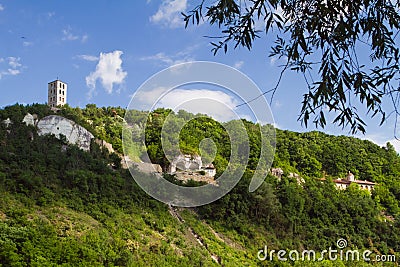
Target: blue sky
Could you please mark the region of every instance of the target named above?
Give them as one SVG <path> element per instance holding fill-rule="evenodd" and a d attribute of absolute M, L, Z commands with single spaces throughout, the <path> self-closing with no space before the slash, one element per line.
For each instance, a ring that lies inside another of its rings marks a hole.
<path fill-rule="evenodd" d="M 43 103 L 47 101 L 47 83 L 57 78 L 68 83 L 68 104 L 83 107 L 90 102 L 100 106 L 127 106 L 132 95 L 138 87 L 152 75 L 174 64 L 195 60 L 219 62 L 237 68 L 248 76 L 264 91 L 271 89 L 277 81 L 280 72 L 279 61 L 268 57 L 271 42 L 265 38 L 257 40 L 251 53 L 243 48 L 232 50 L 227 54 L 219 53 L 215 57 L 211 51 L 210 40 L 202 36 L 218 35 L 218 30 L 205 23 L 197 27 L 185 29 L 180 13 L 189 10 L 194 1 L 181 0 L 113 1 L 100 0 L 92 1 L 10 1 L 0 0 L 0 88 L 1 92 L 0 107 L 16 103 Z M 307 91 L 302 78 L 289 72 L 284 77 L 271 105 L 272 111 L 278 128 L 299 131 L 315 130 L 313 127 L 305 128 L 297 121 L 303 94 Z M 399 141 L 394 140 L 394 121 L 390 120 L 379 128 L 379 120 L 366 119 L 368 126 L 366 135 L 358 137 L 371 140 L 381 145 L 390 140 L 400 152 Z M 338 135 L 348 135 L 348 130 L 328 124 L 324 132 Z M 228 104 L 237 103 L 232 99 L 228 99 Z M 226 95 L 220 99 L 226 101 Z"/>

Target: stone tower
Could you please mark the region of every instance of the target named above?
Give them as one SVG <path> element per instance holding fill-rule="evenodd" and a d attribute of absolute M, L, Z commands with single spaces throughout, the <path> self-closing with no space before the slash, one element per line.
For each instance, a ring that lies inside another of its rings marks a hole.
<path fill-rule="evenodd" d="M 57 79 L 57 80 L 48 83 L 48 104 L 50 107 L 54 107 L 61 106 L 67 103 L 67 84 Z"/>

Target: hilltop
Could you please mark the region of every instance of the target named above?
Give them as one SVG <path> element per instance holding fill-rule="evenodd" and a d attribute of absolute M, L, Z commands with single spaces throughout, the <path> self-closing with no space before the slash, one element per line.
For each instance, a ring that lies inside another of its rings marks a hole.
<path fill-rule="evenodd" d="M 400 158 L 391 145 L 380 147 L 368 141 L 344 136 L 332 136 L 320 132 L 298 133 L 276 129 L 276 151 L 272 167 L 284 170 L 281 180 L 269 174 L 260 188 L 253 193 L 248 193 L 248 185 L 260 151 L 260 127 L 249 121 L 244 121 L 250 141 L 250 161 L 243 178 L 231 192 L 214 203 L 193 209 L 172 208 L 151 198 L 139 188 L 126 169 L 121 168 L 122 143 L 121 139 L 122 127 L 126 111 L 119 107 L 100 108 L 90 104 L 83 109 L 66 106 L 56 114 L 71 120 L 84 127 L 96 137 L 111 144 L 117 153 L 110 153 L 94 142 L 87 152 L 52 136 L 39 136 L 35 127 L 21 122 L 27 113 L 34 114 L 40 119 L 54 113 L 46 105 L 35 104 L 30 106 L 16 105 L 0 109 L 0 121 L 10 118 L 11 124 L 0 123 L 0 257 L 0 266 L 177 266 L 260 265 L 256 253 L 266 245 L 272 249 L 314 249 L 320 251 L 336 244 L 338 238 L 345 238 L 351 248 L 367 248 L 378 254 L 390 254 L 400 251 L 399 209 L 400 191 Z M 182 111 L 172 116 L 177 120 L 183 117 L 191 118 L 191 123 L 182 129 L 180 146 L 184 153 L 195 155 L 200 153 L 197 145 L 205 137 L 216 138 L 218 151 L 213 163 L 219 173 L 226 165 L 230 155 L 229 140 L 221 124 L 211 118 L 201 117 Z M 170 110 L 158 109 L 148 119 L 145 112 L 135 111 L 129 119 L 135 122 L 141 132 L 144 121 L 148 123 L 146 145 L 130 147 L 132 158 L 140 159 L 145 148 L 153 161 L 167 170 L 168 163 L 162 153 L 159 131 Z M 370 180 L 379 184 L 371 194 L 352 186 L 346 190 L 337 190 L 331 180 L 345 176 L 350 169 L 357 178 Z M 302 266 L 327 266 L 331 263 L 302 263 Z M 300 183 L 288 173 L 296 173 L 304 180 Z M 271 265 L 284 266 L 293 264 L 274 261 Z M 265 125 L 261 129 L 271 130 L 271 126 Z M 343 263 L 347 266 L 363 266 L 349 263 Z M 137 171 L 136 175 L 147 175 Z"/>

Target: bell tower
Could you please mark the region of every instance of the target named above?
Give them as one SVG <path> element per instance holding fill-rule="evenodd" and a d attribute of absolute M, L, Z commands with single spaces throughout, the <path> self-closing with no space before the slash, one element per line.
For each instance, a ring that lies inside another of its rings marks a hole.
<path fill-rule="evenodd" d="M 67 84 L 57 79 L 57 80 L 48 83 L 48 105 L 51 107 L 64 106 L 67 102 Z"/>

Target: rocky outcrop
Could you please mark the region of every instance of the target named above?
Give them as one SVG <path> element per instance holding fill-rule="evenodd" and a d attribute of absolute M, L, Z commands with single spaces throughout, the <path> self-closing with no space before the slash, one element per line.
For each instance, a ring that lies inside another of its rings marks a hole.
<path fill-rule="evenodd" d="M 202 160 L 200 156 L 196 155 L 179 155 L 171 162 L 170 169 L 170 173 L 174 173 L 178 170 L 176 169 L 183 170 L 200 170 L 202 167 Z"/>
<path fill-rule="evenodd" d="M 155 164 L 149 163 L 139 162 L 141 163 L 134 163 L 134 164 L 138 169 L 140 171 L 147 174 L 158 173 L 162 173 L 162 169 L 160 165 L 159 164 Z"/>
<path fill-rule="evenodd" d="M 35 114 L 33 115 L 29 113 L 27 113 L 27 114 L 22 121 L 22 122 L 26 124 L 26 126 L 30 126 L 28 125 L 35 126 L 37 123 L 37 115 Z"/>
<path fill-rule="evenodd" d="M 271 175 L 275 176 L 276 177 L 280 180 L 281 179 L 283 174 L 284 174 L 284 171 L 280 168 L 272 168 L 271 171 Z"/>
<path fill-rule="evenodd" d="M 53 115 L 42 118 L 37 125 L 39 135 L 51 134 L 60 139 L 64 135 L 68 143 L 76 145 L 80 148 L 86 151 L 90 150 L 91 139 L 95 138 L 90 132 L 83 127 L 72 121 L 60 116 Z"/>
<path fill-rule="evenodd" d="M 12 124 L 14 123 L 9 119 L 11 118 L 7 118 L 7 119 L 2 121 L 2 122 L 5 126 L 7 128 Z"/>
<path fill-rule="evenodd" d="M 121 167 L 125 169 L 127 169 L 134 166 L 135 167 L 141 172 L 148 174 L 160 174 L 163 172 L 162 168 L 159 164 L 155 164 L 148 162 L 134 162 L 128 157 L 130 156 L 124 156 L 122 159 L 121 163 L 122 165 Z"/>
<path fill-rule="evenodd" d="M 102 149 L 106 148 L 109 153 L 115 153 L 115 149 L 114 151 L 112 144 L 109 143 L 105 141 L 100 139 L 96 139 L 95 141 Z"/>

